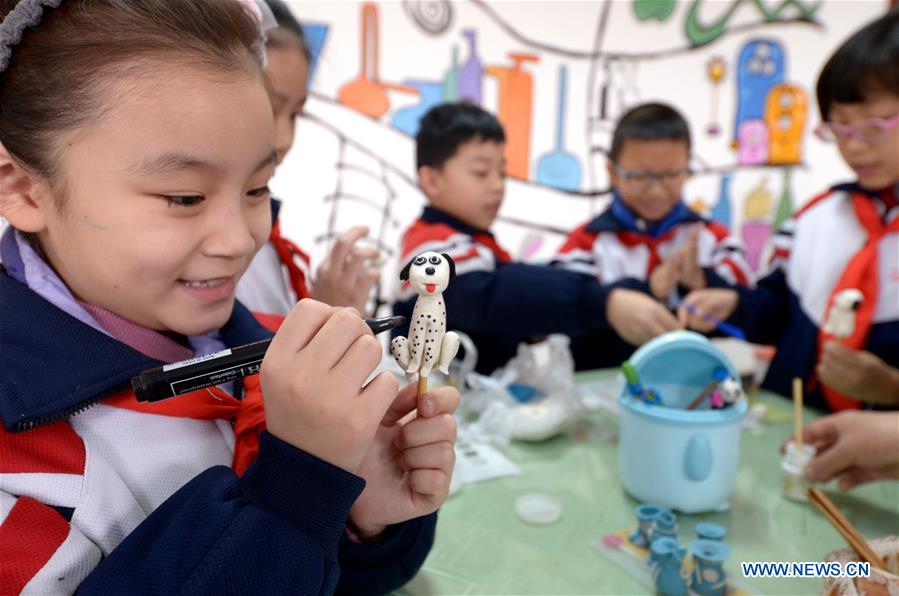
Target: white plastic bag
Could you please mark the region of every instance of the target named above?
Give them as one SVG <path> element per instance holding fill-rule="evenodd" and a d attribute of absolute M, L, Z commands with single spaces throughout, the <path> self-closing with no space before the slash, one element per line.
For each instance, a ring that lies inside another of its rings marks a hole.
<path fill-rule="evenodd" d="M 469 429 L 482 439 L 502 446 L 510 439 L 526 441 L 543 441 L 564 432 L 579 416 L 583 410 L 579 391 L 574 381 L 574 366 L 567 336 L 554 335 L 537 344 L 519 344 L 517 355 L 502 369 L 497 371 L 490 377 L 470 373 L 466 379 L 467 390 L 463 399 L 462 419 L 476 419 Z"/>

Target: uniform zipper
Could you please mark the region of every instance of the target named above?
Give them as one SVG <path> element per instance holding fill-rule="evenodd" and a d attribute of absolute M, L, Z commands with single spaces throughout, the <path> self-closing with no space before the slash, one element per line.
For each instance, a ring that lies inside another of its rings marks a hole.
<path fill-rule="evenodd" d="M 125 383 L 114 387 L 74 406 L 68 408 L 64 410 L 45 416 L 21 421 L 15 424 L 13 428 L 13 432 L 19 432 L 31 430 L 41 426 L 52 424 L 61 420 L 81 413 L 89 409 L 107 397 L 130 387 L 130 384 Z M 243 398 L 244 388 L 243 379 L 238 379 L 234 381 L 234 397 L 239 400 Z"/>
<path fill-rule="evenodd" d="M 92 407 L 107 397 L 129 387 L 129 384 L 125 383 L 110 389 L 98 395 L 66 409 L 49 415 L 17 422 L 13 428 L 14 432 L 19 432 L 32 430 L 38 427 L 51 424 L 72 416 L 79 414 Z"/>

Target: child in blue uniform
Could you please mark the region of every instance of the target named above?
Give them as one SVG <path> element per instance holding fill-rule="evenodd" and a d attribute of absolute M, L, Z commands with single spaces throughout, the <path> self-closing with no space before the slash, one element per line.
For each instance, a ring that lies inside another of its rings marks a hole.
<path fill-rule="evenodd" d="M 858 31 L 829 58 L 817 81 L 817 98 L 823 123 L 818 134 L 835 142 L 843 159 L 856 174 L 856 181 L 835 186 L 807 203 L 787 222 L 776 236 L 772 270 L 754 289 L 710 289 L 694 292 L 686 300 L 699 310 L 743 327 L 750 341 L 778 346 L 763 386 L 789 396 L 792 379 L 800 376 L 808 393 L 806 403 L 826 410 L 858 409 L 862 403 L 895 408 L 899 402 L 899 202 L 899 11 L 895 9 Z M 863 297 L 855 314 L 855 322 L 848 338 L 836 337 L 827 331 L 827 321 L 839 307 L 837 297 L 849 288 L 859 290 Z M 682 309 L 681 320 L 698 330 L 708 330 L 709 322 Z"/>
<path fill-rule="evenodd" d="M 137 402 L 128 381 L 145 368 L 271 337 L 233 297 L 237 281 L 269 234 L 271 217 L 267 183 L 276 159 L 271 106 L 261 66 L 262 40 L 258 24 L 244 4 L 231 0 L 22 0 L 0 4 L 0 212 L 9 223 L 0 244 L 0 593 L 90 593 L 387 592 L 400 586 L 418 570 L 432 544 L 436 510 L 446 498 L 453 461 L 455 390 L 439 390 L 417 399 L 413 391 L 398 392 L 395 378 L 383 374 L 362 386 L 380 360 L 381 347 L 356 312 L 306 300 L 293 309 L 272 342 L 259 376 L 245 378 L 230 393 L 216 387 L 153 404 Z"/>

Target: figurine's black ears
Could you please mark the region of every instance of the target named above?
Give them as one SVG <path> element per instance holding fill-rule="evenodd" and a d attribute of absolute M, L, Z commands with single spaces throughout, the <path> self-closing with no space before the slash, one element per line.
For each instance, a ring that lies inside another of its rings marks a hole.
<path fill-rule="evenodd" d="M 405 281 L 409 279 L 410 269 L 413 263 L 415 257 L 413 257 L 403 268 L 400 273 L 399 277 L 401 281 Z"/>
<path fill-rule="evenodd" d="M 455 264 L 453 259 L 446 253 L 441 253 L 446 260 L 449 266 L 450 274 L 449 280 L 453 280 L 455 278 L 456 274 Z"/>

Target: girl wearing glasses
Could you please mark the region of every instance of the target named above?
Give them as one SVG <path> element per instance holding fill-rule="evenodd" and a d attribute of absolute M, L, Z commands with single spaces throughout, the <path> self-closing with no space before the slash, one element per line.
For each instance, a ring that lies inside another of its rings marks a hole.
<path fill-rule="evenodd" d="M 753 290 L 699 290 L 685 300 L 698 311 L 742 325 L 751 341 L 779 346 L 764 386 L 788 396 L 792 377 L 803 377 L 807 403 L 831 410 L 857 409 L 864 403 L 895 408 L 899 402 L 899 180 L 899 8 L 863 28 L 842 45 L 824 66 L 817 84 L 817 98 L 823 122 L 816 131 L 821 138 L 835 143 L 843 159 L 856 175 L 856 181 L 835 186 L 806 204 L 777 234 L 771 273 Z M 863 298 L 855 303 L 855 323 L 847 337 L 835 337 L 827 333 L 825 324 L 834 308 L 840 308 L 836 297 L 849 288 L 859 290 Z M 683 308 L 678 314 L 683 322 L 698 330 L 709 329 L 709 322 Z"/>

